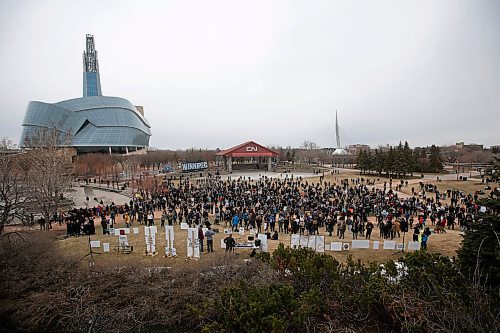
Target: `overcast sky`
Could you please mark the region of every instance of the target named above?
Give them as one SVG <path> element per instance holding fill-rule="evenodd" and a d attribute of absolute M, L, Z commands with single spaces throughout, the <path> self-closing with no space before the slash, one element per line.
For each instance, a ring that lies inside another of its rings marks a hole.
<path fill-rule="evenodd" d="M 500 0 L 447 1 L 443 0 L 387 1 L 311 1 L 213 1 L 124 1 L 40 1 L 0 0 L 0 79 L 1 107 L 0 136 L 18 141 L 25 110 L 30 100 L 54 102 L 82 96 L 82 55 L 85 45 L 85 33 L 94 34 L 99 61 L 103 95 L 123 97 L 144 108 L 146 117 L 152 125 L 151 146 L 171 149 L 195 147 L 208 148 L 227 148 L 251 139 L 265 145 L 298 146 L 305 140 L 313 141 L 323 147 L 335 147 L 334 120 L 338 109 L 342 144 L 365 143 L 374 146 L 408 140 L 411 146 L 451 144 L 458 141 L 500 145 Z"/>

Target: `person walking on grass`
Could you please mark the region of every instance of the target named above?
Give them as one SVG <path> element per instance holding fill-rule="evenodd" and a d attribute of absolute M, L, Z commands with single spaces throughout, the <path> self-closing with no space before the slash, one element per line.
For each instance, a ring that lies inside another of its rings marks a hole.
<path fill-rule="evenodd" d="M 205 236 L 207 243 L 207 253 L 214 252 L 213 247 L 213 238 L 215 234 L 215 233 L 209 225 L 207 232 L 206 230 L 205 235 Z"/>

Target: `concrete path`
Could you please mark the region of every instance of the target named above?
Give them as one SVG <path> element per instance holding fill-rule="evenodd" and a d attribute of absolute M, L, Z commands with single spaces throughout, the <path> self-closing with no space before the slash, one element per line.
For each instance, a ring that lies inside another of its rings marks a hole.
<path fill-rule="evenodd" d="M 130 200 L 130 198 L 124 195 L 117 193 L 107 191 L 103 190 L 94 189 L 90 187 L 79 186 L 73 189 L 76 190 L 68 193 L 68 197 L 73 200 L 76 208 L 87 207 L 86 198 L 87 197 L 90 199 L 88 204 L 91 208 L 99 203 L 93 199 L 96 198 L 99 202 L 102 200 L 104 205 L 108 205 L 113 202 L 118 205 L 128 203 Z"/>
<path fill-rule="evenodd" d="M 259 177 L 265 176 L 269 178 L 282 179 L 286 179 L 286 177 L 290 178 L 293 174 L 294 179 L 298 177 L 307 178 L 320 176 L 322 174 L 317 174 L 304 172 L 300 172 L 282 173 L 276 172 L 254 171 L 237 171 L 233 171 L 233 173 L 228 175 L 222 175 L 222 180 L 227 180 L 229 176 L 234 180 L 240 177 L 244 177 L 248 180 L 249 176 L 252 180 L 257 180 L 261 178 Z"/>

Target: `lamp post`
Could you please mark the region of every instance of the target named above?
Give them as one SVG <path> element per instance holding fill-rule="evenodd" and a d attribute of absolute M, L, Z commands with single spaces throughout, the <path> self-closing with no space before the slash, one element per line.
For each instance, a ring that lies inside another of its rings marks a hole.
<path fill-rule="evenodd" d="M 457 153 L 456 158 L 456 164 L 457 172 L 456 170 L 457 175 L 456 178 L 457 176 L 456 180 L 459 180 L 459 158 L 458 149 L 456 149 L 455 152 Z"/>

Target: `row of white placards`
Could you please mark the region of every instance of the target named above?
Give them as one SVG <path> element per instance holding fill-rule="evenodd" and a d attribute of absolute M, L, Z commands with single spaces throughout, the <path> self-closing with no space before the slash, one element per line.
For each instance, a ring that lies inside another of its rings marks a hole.
<path fill-rule="evenodd" d="M 370 245 L 356 243 L 359 241 L 354 240 L 350 243 L 346 242 L 331 242 L 330 245 L 326 244 L 325 246 L 325 250 L 336 251 L 347 251 L 351 249 L 370 249 Z M 389 241 L 385 240 L 387 241 L 383 241 L 382 248 L 384 250 L 408 250 L 413 251 L 420 250 L 420 242 L 409 241 L 405 248 L 403 243 L 399 243 L 395 241 Z M 376 250 L 380 249 L 380 241 L 373 241 L 371 249 Z M 368 240 L 365 242 L 369 242 Z"/>
<path fill-rule="evenodd" d="M 116 236 L 120 236 L 120 231 L 123 230 L 125 234 L 131 234 L 131 230 L 134 235 L 138 235 L 140 233 L 139 228 L 140 227 L 134 227 L 132 228 L 115 228 L 110 229 L 110 234 L 112 234 Z M 187 223 L 181 223 L 181 230 L 187 230 L 191 229 Z M 239 227 L 238 232 L 239 235 L 244 235 L 245 233 L 245 228 L 241 227 Z M 224 229 L 224 234 L 228 234 L 232 233 L 232 229 Z M 157 233 L 157 228 L 156 226 L 152 226 L 148 228 L 152 228 L 156 231 L 153 233 Z M 251 234 L 256 234 L 256 231 L 252 229 L 248 232 Z M 205 227 L 204 229 L 203 227 L 204 232 L 206 231 Z M 144 227 L 147 228 L 149 227 Z"/>
<path fill-rule="evenodd" d="M 380 249 L 380 241 L 373 241 L 370 247 L 370 240 L 353 240 L 350 242 L 332 242 L 329 244 L 325 244 L 325 236 L 303 236 L 293 234 L 295 235 L 291 235 L 290 244 L 290 248 L 304 247 L 311 248 L 317 252 L 334 251 L 344 251 L 352 249 L 370 249 L 376 250 Z M 383 240 L 382 249 L 387 250 L 401 250 L 406 249 L 411 251 L 420 250 L 420 243 L 412 241 L 408 242 L 406 247 L 404 247 L 404 243 L 391 240 Z"/>

